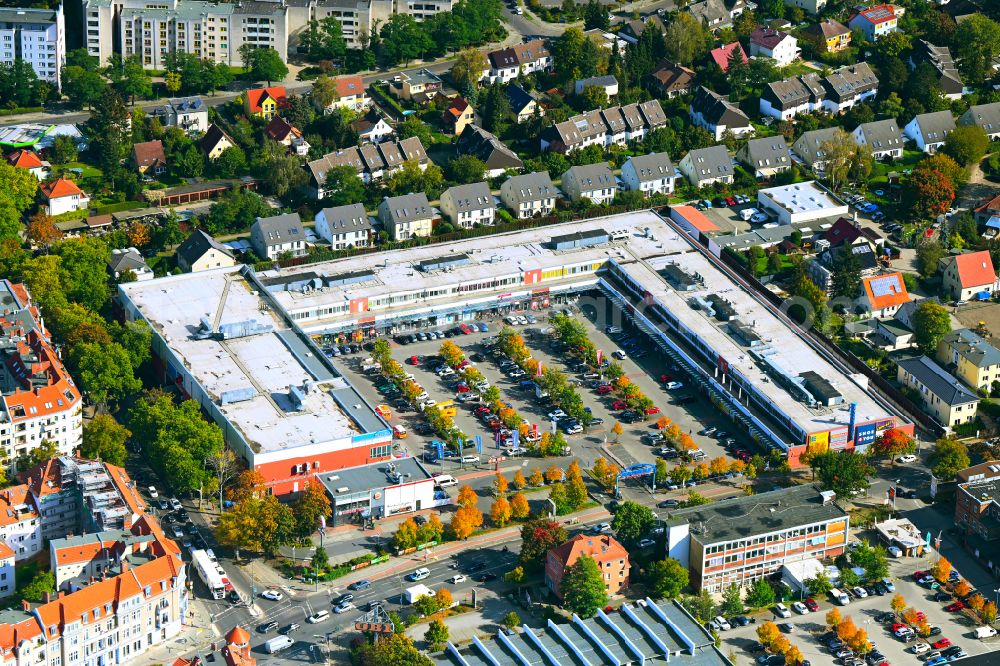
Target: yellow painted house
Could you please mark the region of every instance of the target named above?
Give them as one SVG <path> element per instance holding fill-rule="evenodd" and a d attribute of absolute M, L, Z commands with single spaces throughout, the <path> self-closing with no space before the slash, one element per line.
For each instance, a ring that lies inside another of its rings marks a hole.
<path fill-rule="evenodd" d="M 287 106 L 287 95 L 285 87 L 280 86 L 266 88 L 254 89 L 247 91 L 245 103 L 247 112 L 251 115 L 269 120 L 276 115 L 279 111 Z"/>
<path fill-rule="evenodd" d="M 850 45 L 852 36 L 850 29 L 837 21 L 833 20 L 827 20 L 813 25 L 806 29 L 806 32 L 819 39 L 826 47 L 827 52 L 834 53 L 844 50 Z"/>
<path fill-rule="evenodd" d="M 967 385 L 975 389 L 991 390 L 993 382 L 1000 381 L 1000 351 L 986 340 L 970 329 L 960 329 L 943 336 L 939 342 L 936 355 L 937 360 Z"/>

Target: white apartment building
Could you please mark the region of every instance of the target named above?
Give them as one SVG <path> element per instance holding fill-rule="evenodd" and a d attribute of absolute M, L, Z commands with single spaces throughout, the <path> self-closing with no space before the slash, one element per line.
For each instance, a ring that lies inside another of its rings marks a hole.
<path fill-rule="evenodd" d="M 331 244 L 331 249 L 343 249 L 351 247 L 366 247 L 371 244 L 372 232 L 372 225 L 363 205 L 358 203 L 335 207 L 323 208 L 315 217 L 315 230 L 316 234 Z"/>
<path fill-rule="evenodd" d="M 84 0 L 83 9 L 87 25 L 85 42 L 89 53 L 100 58 L 103 65 L 113 53 L 139 56 L 146 68 L 163 69 L 170 52 L 183 52 L 233 66 L 244 65 L 238 49 L 245 44 L 274 48 L 284 60 L 287 54 L 287 10 L 282 4 L 255 0 L 246 0 L 237 4 L 208 2 L 203 0 Z"/>
<path fill-rule="evenodd" d="M 675 169 L 667 153 L 650 153 L 643 156 L 630 156 L 623 164 L 621 168 L 621 177 L 627 189 L 631 191 L 641 191 L 647 197 L 657 194 L 672 194 L 677 176 Z"/>
<path fill-rule="evenodd" d="M 617 186 L 615 177 L 606 163 L 596 163 L 596 164 L 573 166 L 563 173 L 561 180 L 562 191 L 575 203 L 585 199 L 596 205 L 611 204 L 617 192 Z"/>
<path fill-rule="evenodd" d="M 543 216 L 550 214 L 554 210 L 557 191 L 547 172 L 542 171 L 510 177 L 501 186 L 501 199 L 505 206 L 514 212 L 517 219 L 524 219 L 539 215 Z"/>
<path fill-rule="evenodd" d="M 0 490 L 0 543 L 6 543 L 14 553 L 15 563 L 38 555 L 44 549 L 40 517 L 25 485 L 19 485 Z"/>
<path fill-rule="evenodd" d="M 39 79 L 46 80 L 61 89 L 61 71 L 65 60 L 66 48 L 64 19 L 62 4 L 56 9 L 0 8 L 0 63 L 11 64 L 18 58 L 31 65 Z"/>

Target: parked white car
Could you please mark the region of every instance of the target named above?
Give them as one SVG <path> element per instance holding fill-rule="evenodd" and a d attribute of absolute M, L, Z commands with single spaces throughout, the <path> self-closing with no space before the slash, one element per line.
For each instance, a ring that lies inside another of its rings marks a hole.
<path fill-rule="evenodd" d="M 782 618 L 791 618 L 791 613 L 787 606 L 781 603 L 777 603 L 775 607 L 775 612 Z"/>
<path fill-rule="evenodd" d="M 861 586 L 857 586 L 851 589 L 855 597 L 860 599 L 868 597 L 867 591 Z"/>
<path fill-rule="evenodd" d="M 793 610 L 802 615 L 809 613 L 809 611 L 805 604 L 801 602 L 795 602 L 792 606 Z"/>
<path fill-rule="evenodd" d="M 281 601 L 283 598 L 283 594 L 277 590 L 270 589 L 263 591 L 260 595 L 261 597 L 272 601 Z"/>
<path fill-rule="evenodd" d="M 902 557 L 902 551 L 896 546 L 890 546 L 887 550 L 888 554 L 893 557 L 896 558 Z"/>
<path fill-rule="evenodd" d="M 717 616 L 712 620 L 712 624 L 720 631 L 727 631 L 731 629 L 731 625 L 729 623 L 723 616 Z"/>
<path fill-rule="evenodd" d="M 913 462 L 917 460 L 917 456 L 912 454 L 906 454 L 901 456 L 896 460 L 899 462 L 905 464 Z"/>
<path fill-rule="evenodd" d="M 450 584 L 456 584 L 467 581 L 467 577 L 463 574 L 456 574 L 449 579 Z"/>

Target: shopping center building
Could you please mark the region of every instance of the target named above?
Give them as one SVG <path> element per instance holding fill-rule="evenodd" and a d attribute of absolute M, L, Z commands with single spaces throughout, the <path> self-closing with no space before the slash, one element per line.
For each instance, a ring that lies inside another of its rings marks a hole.
<path fill-rule="evenodd" d="M 222 425 L 233 448 L 286 492 L 296 490 L 302 474 L 378 462 L 390 454 L 390 431 L 313 342 L 326 336 L 357 339 L 444 326 L 510 311 L 540 309 L 585 295 L 612 301 L 688 375 L 690 385 L 703 393 L 762 445 L 786 451 L 793 465 L 809 443 L 819 442 L 840 449 L 869 444 L 887 427 L 913 428 L 876 390 L 810 339 L 778 309 L 744 283 L 711 250 L 695 241 L 676 224 L 650 210 L 361 256 L 254 274 L 248 267 L 223 269 L 120 286 L 122 300 L 130 317 L 149 320 L 157 336 L 153 346 L 166 374 Z"/>
<path fill-rule="evenodd" d="M 248 267 L 231 267 L 119 285 L 119 299 L 128 318 L 147 320 L 153 331 L 153 357 L 161 376 L 197 403 L 222 429 L 226 442 L 248 467 L 262 473 L 276 495 L 298 492 L 314 474 L 376 462 L 392 457 L 392 444 L 389 426 L 345 379 L 310 338 L 297 329 Z"/>

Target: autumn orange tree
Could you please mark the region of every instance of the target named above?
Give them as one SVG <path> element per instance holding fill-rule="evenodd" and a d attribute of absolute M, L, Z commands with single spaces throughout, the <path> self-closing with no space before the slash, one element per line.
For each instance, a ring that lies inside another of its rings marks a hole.
<path fill-rule="evenodd" d="M 919 623 L 919 617 L 917 614 L 917 610 L 912 607 L 910 607 L 903 611 L 902 616 L 905 623 L 913 626 Z"/>
<path fill-rule="evenodd" d="M 768 648 L 772 647 L 774 643 L 782 634 L 775 623 L 771 621 L 767 621 L 758 627 L 756 633 L 761 644 Z"/>
<path fill-rule="evenodd" d="M 983 596 L 977 593 L 971 596 L 965 601 L 966 605 L 976 611 L 980 611 L 984 608 L 985 604 L 985 600 Z"/>
<path fill-rule="evenodd" d="M 890 607 L 897 615 L 901 613 L 906 609 L 907 605 L 905 598 L 901 594 L 897 593 L 893 597 L 890 602 Z"/>
<path fill-rule="evenodd" d="M 146 224 L 140 223 L 135 223 L 128 228 L 127 235 L 130 245 L 136 248 L 142 248 L 148 245 L 151 241 L 151 236 L 149 228 Z"/>
<path fill-rule="evenodd" d="M 726 458 L 722 456 L 713 459 L 710 464 L 710 472 L 714 475 L 720 475 L 727 472 L 729 468 L 729 464 Z"/>
<path fill-rule="evenodd" d="M 512 509 L 510 503 L 503 497 L 501 497 L 492 504 L 490 511 L 491 522 L 498 527 L 504 527 L 510 520 L 512 513 Z"/>
<path fill-rule="evenodd" d="M 855 653 L 863 655 L 871 652 L 871 647 L 866 630 L 862 628 L 857 630 L 855 634 L 851 637 L 850 641 L 846 643 Z"/>
<path fill-rule="evenodd" d="M 843 620 L 840 612 L 838 608 L 834 607 L 825 615 L 826 625 L 835 631 Z"/>
<path fill-rule="evenodd" d="M 853 620 L 850 616 L 847 616 L 837 625 L 836 630 L 838 638 L 846 644 L 849 644 L 854 638 L 858 632 L 858 629 Z"/>
<path fill-rule="evenodd" d="M 529 484 L 535 487 L 540 486 L 544 483 L 544 476 L 542 472 L 539 468 L 533 468 L 532 472 L 528 479 Z"/>
<path fill-rule="evenodd" d="M 450 607 L 453 602 L 453 597 L 450 591 L 446 588 L 442 587 L 436 591 L 434 597 L 439 609 L 445 609 Z"/>
<path fill-rule="evenodd" d="M 615 435 L 615 442 L 618 442 L 621 435 L 624 431 L 623 427 L 620 422 L 616 421 L 611 428 L 611 432 Z"/>
<path fill-rule="evenodd" d="M 935 169 L 927 168 L 921 168 L 919 164 L 904 182 L 903 197 L 903 205 L 911 221 L 917 222 L 933 220 L 947 212 L 955 197 L 955 185 L 948 176 Z"/>
<path fill-rule="evenodd" d="M 996 604 L 992 601 L 986 601 L 979 612 L 980 616 L 984 623 L 991 624 L 997 620 L 998 611 Z"/>
<path fill-rule="evenodd" d="M 591 471 L 598 482 L 605 490 L 609 490 L 614 487 L 616 478 L 619 472 L 617 465 L 611 464 L 603 457 L 599 457 L 595 460 Z"/>
<path fill-rule="evenodd" d="M 460 506 L 455 512 L 450 523 L 450 527 L 452 534 L 456 540 L 462 540 L 466 539 L 474 533 L 483 523 L 483 513 L 474 507 Z"/>
<path fill-rule="evenodd" d="M 952 566 L 949 560 L 942 556 L 933 563 L 930 569 L 931 575 L 937 580 L 942 583 L 947 582 L 952 570 Z"/>
<path fill-rule="evenodd" d="M 412 517 L 401 523 L 394 535 L 392 543 L 395 550 L 404 550 L 415 547 L 418 543 L 417 535 L 418 531 L 418 527 Z"/>
<path fill-rule="evenodd" d="M 784 654 L 790 650 L 791 646 L 790 641 L 783 635 L 779 634 L 772 642 L 770 646 L 771 650 L 777 654 Z"/>
<path fill-rule="evenodd" d="M 55 225 L 53 218 L 43 213 L 39 212 L 31 216 L 25 228 L 25 237 L 31 243 L 38 246 L 47 246 L 59 240 L 63 237 L 63 233 Z"/>
<path fill-rule="evenodd" d="M 971 591 L 971 586 L 967 581 L 963 579 L 954 585 L 953 590 L 956 596 L 962 598 L 966 597 Z"/>
<path fill-rule="evenodd" d="M 889 428 L 880 435 L 875 441 L 872 448 L 874 454 L 878 456 L 890 458 L 890 464 L 894 465 L 896 457 L 905 454 L 914 452 L 916 449 L 916 441 L 909 435 L 903 431 L 897 428 Z"/>
<path fill-rule="evenodd" d="M 669 427 L 672 422 L 665 416 L 661 416 L 655 423 L 655 427 L 660 430 L 664 430 Z"/>
<path fill-rule="evenodd" d="M 783 654 L 786 660 L 786 664 L 796 665 L 802 663 L 805 657 L 797 645 L 791 644 L 787 650 Z"/>
<path fill-rule="evenodd" d="M 524 494 L 520 493 L 516 493 L 511 497 L 510 502 L 511 514 L 514 519 L 519 520 L 527 518 L 530 514 L 530 506 Z"/>
<path fill-rule="evenodd" d="M 554 483 L 562 480 L 564 476 L 563 470 L 555 465 L 551 465 L 546 469 L 545 476 L 546 480 L 550 483 Z"/>
<path fill-rule="evenodd" d="M 729 471 L 734 473 L 743 474 L 746 469 L 746 464 L 743 460 L 735 459 L 730 463 L 729 467 Z"/>
<path fill-rule="evenodd" d="M 478 497 L 474 489 L 470 485 L 466 484 L 460 487 L 456 500 L 456 504 L 461 507 L 475 507 L 478 502 Z"/>
<path fill-rule="evenodd" d="M 522 471 L 519 468 L 515 473 L 512 482 L 512 484 L 516 490 L 521 490 L 527 486 L 527 481 Z"/>
<path fill-rule="evenodd" d="M 501 473 L 497 472 L 493 481 L 492 488 L 492 493 L 495 498 L 500 498 L 505 497 L 509 484 L 507 480 Z"/>

